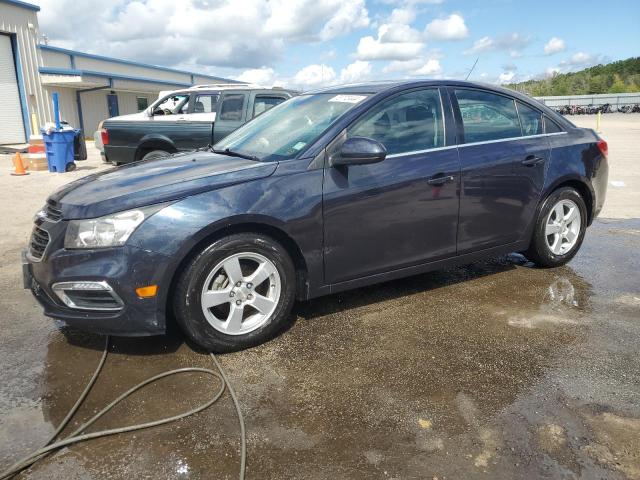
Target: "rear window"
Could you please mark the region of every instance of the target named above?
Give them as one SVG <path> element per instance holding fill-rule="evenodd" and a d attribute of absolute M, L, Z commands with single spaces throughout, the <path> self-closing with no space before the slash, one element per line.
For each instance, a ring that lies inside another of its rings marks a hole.
<path fill-rule="evenodd" d="M 514 99 L 480 90 L 456 89 L 455 93 L 462 119 L 464 130 L 464 143 L 470 143 L 496 140 L 521 136 L 521 129 Z"/>

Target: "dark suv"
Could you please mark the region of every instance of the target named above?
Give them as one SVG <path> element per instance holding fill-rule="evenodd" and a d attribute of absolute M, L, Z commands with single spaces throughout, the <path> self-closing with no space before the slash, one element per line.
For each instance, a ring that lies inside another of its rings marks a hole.
<path fill-rule="evenodd" d="M 45 314 L 84 329 L 117 335 L 150 335 L 164 332 L 169 317 L 173 315 L 186 334 L 199 345 L 215 351 L 228 351 L 256 344 L 274 335 L 289 321 L 292 302 L 518 250 L 543 268 L 566 264 L 578 251 L 587 227 L 602 208 L 607 184 L 607 144 L 592 130 L 579 128 L 535 100 L 512 91 L 474 83 L 450 81 L 423 81 L 407 83 L 378 83 L 337 87 L 294 97 L 243 126 L 210 149 L 121 167 L 72 182 L 52 195 L 37 216 L 25 265 L 25 282 L 45 308 Z"/>

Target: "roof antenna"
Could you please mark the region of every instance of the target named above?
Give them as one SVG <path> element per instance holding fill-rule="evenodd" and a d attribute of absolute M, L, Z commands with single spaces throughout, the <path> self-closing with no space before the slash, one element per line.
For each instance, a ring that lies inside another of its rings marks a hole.
<path fill-rule="evenodd" d="M 465 79 L 465 81 L 468 80 L 469 77 L 475 68 L 478 62 L 479 58 L 480 57 L 477 57 L 473 65 L 469 71 Z"/>

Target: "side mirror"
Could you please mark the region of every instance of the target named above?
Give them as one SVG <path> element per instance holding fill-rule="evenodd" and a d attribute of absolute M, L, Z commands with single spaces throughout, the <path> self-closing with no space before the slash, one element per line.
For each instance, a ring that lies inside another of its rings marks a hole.
<path fill-rule="evenodd" d="M 343 144 L 337 157 L 332 162 L 332 166 L 347 165 L 360 165 L 377 163 L 383 161 L 386 157 L 387 152 L 383 144 L 375 140 L 364 137 L 353 137 L 346 140 Z"/>

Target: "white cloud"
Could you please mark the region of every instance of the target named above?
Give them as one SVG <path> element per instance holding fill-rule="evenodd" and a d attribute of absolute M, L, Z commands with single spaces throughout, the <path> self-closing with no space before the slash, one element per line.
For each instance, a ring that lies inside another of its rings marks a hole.
<path fill-rule="evenodd" d="M 415 19 L 415 10 L 410 6 L 405 6 L 407 7 L 393 9 L 389 18 L 388 23 L 408 24 L 412 23 Z"/>
<path fill-rule="evenodd" d="M 426 38 L 429 40 L 458 40 L 466 38 L 468 35 L 468 30 L 463 17 L 460 15 L 454 13 L 445 18 L 440 19 L 436 19 L 426 25 L 425 32 Z"/>
<path fill-rule="evenodd" d="M 294 42 L 312 42 L 328 40 L 367 26 L 370 21 L 364 0 L 243 0 L 242 5 L 232 0 L 149 0 L 128 2 L 124 0 L 103 1 L 99 0 L 34 0 L 42 6 L 39 16 L 40 31 L 48 36 L 51 44 L 94 53 L 180 68 L 193 68 L 202 71 L 216 72 L 212 67 L 258 68 L 264 65 L 271 66 L 281 58 L 287 45 Z"/>
<path fill-rule="evenodd" d="M 439 77 L 442 73 L 442 68 L 440 62 L 442 55 L 439 51 L 432 51 L 427 57 L 421 57 L 403 61 L 392 61 L 382 69 L 384 73 L 399 73 L 406 76 L 422 76 Z"/>
<path fill-rule="evenodd" d="M 423 47 L 423 43 L 383 43 L 369 36 L 360 39 L 356 55 L 357 59 L 380 60 L 394 60 L 409 59 L 419 54 Z"/>
<path fill-rule="evenodd" d="M 372 65 L 367 61 L 356 60 L 356 61 L 350 64 L 346 67 L 341 70 L 340 79 L 340 83 L 353 83 L 366 80 L 370 76 L 372 69 Z"/>
<path fill-rule="evenodd" d="M 296 73 L 289 83 L 293 86 L 301 89 L 306 90 L 332 84 L 335 82 L 336 76 L 335 70 L 331 67 L 323 64 L 312 64 L 303 68 Z"/>
<path fill-rule="evenodd" d="M 254 69 L 249 69 L 242 72 L 236 79 L 244 82 L 256 84 L 269 87 L 274 85 L 276 82 L 275 73 L 274 69 L 265 67 Z"/>
<path fill-rule="evenodd" d="M 532 37 L 513 32 L 508 34 L 496 37 L 495 38 L 487 36 L 481 38 L 475 41 L 472 47 L 462 52 L 466 55 L 473 55 L 493 51 L 508 51 L 510 56 L 514 58 L 521 56 L 521 50 L 529 45 Z"/>
<path fill-rule="evenodd" d="M 442 68 L 438 59 L 428 59 L 426 63 L 421 67 L 413 72 L 413 74 L 421 76 L 422 75 L 436 75 L 442 73 Z"/>
<path fill-rule="evenodd" d="M 559 73 L 561 73 L 561 70 L 557 67 L 548 67 L 545 71 L 545 72 L 544 76 L 549 77 L 551 77 Z"/>
<path fill-rule="evenodd" d="M 560 38 L 556 37 L 552 37 L 544 46 L 544 51 L 545 55 L 550 55 L 564 51 L 566 47 L 564 40 Z"/>
<path fill-rule="evenodd" d="M 475 41 L 472 47 L 464 52 L 466 54 L 475 54 L 484 52 L 489 50 L 493 48 L 495 43 L 493 39 L 487 36 L 485 36 Z"/>
<path fill-rule="evenodd" d="M 513 81 L 516 75 L 517 74 L 513 71 L 508 71 L 501 73 L 498 78 L 498 83 L 503 84 L 509 83 Z"/>
<path fill-rule="evenodd" d="M 320 33 L 321 40 L 325 41 L 348 33 L 356 29 L 368 26 L 370 22 L 364 0 L 356 0 L 352 1 L 344 1 L 337 3 L 340 5 L 331 18 L 327 22 Z"/>
<path fill-rule="evenodd" d="M 378 29 L 377 39 L 372 36 L 362 37 L 359 42 L 355 56 L 358 60 L 407 60 L 415 57 L 419 55 L 424 47 L 424 42 L 421 40 L 419 32 L 405 25 L 397 24 L 383 24 Z"/>
<path fill-rule="evenodd" d="M 593 65 L 601 61 L 601 56 L 597 55 L 588 54 L 584 52 L 578 52 L 573 55 L 567 60 L 561 63 L 561 65 L 584 66 Z"/>

